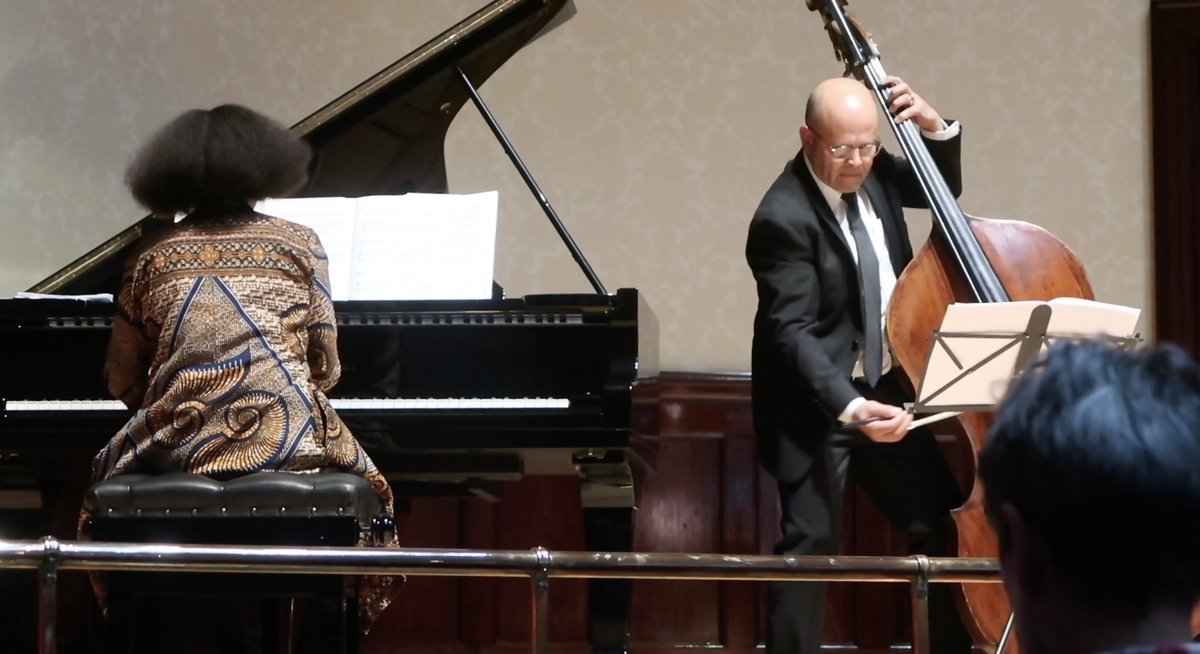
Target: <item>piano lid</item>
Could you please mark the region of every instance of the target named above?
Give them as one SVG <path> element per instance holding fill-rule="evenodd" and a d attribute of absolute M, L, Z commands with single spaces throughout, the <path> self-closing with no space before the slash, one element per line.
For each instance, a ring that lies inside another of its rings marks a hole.
<path fill-rule="evenodd" d="M 306 188 L 296 195 L 357 197 L 365 195 L 447 191 L 443 141 L 451 121 L 470 96 L 455 72 L 456 64 L 478 86 L 524 45 L 575 14 L 571 0 L 493 0 L 485 6 L 291 127 L 309 141 L 315 152 L 314 170 Z M 117 291 L 125 256 L 145 231 L 156 224 L 151 218 L 144 218 L 29 289 L 41 293 L 79 294 Z"/>

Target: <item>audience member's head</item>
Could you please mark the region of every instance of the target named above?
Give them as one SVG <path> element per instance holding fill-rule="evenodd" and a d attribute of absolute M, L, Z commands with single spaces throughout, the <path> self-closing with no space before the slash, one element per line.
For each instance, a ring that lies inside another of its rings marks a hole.
<path fill-rule="evenodd" d="M 155 214 L 171 215 L 200 207 L 235 202 L 252 202 L 269 197 L 285 197 L 306 183 L 312 150 L 305 141 L 271 119 L 239 105 L 225 104 L 210 110 L 189 110 L 165 125 L 143 145 L 127 169 L 126 181 L 135 200 Z"/>
<path fill-rule="evenodd" d="M 1046 357 L 1025 372 L 1000 407 L 980 458 L 980 477 L 984 485 L 987 513 L 999 536 L 1002 573 L 1014 609 L 1022 651 L 1037 654 L 1078 654 L 1132 646 L 1190 640 L 1189 617 L 1200 595 L 1200 376 L 1194 363 L 1179 349 L 1168 346 L 1129 351 L 1096 342 L 1055 344 Z"/>

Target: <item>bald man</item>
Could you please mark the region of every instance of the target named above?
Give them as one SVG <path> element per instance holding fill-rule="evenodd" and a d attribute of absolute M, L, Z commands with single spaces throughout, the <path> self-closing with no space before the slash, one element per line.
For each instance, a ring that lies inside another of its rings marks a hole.
<path fill-rule="evenodd" d="M 770 187 L 751 220 L 745 255 L 757 283 L 758 299 L 752 354 L 752 391 L 754 424 L 761 463 L 776 478 L 781 504 L 781 537 L 775 553 L 791 555 L 837 555 L 842 498 L 848 470 L 895 526 L 909 533 L 911 553 L 947 555 L 948 511 L 961 503 L 962 495 L 937 444 L 928 430 L 907 431 L 912 418 L 901 406 L 907 399 L 892 370 L 886 339 L 872 349 L 870 329 L 879 340 L 895 280 L 913 255 L 901 207 L 928 206 L 909 163 L 882 150 L 878 136 L 879 113 L 872 93 L 856 79 L 836 78 L 820 83 L 811 94 L 799 132 L 801 150 Z M 768 654 L 814 654 L 820 649 L 824 584 L 783 582 L 770 586 Z M 955 197 L 961 190 L 958 123 L 949 124 L 901 79 L 889 77 L 890 111 L 897 121 L 914 121 Z M 930 618 L 933 654 L 966 654 L 971 644 L 954 610 L 947 585 L 934 583 Z"/>

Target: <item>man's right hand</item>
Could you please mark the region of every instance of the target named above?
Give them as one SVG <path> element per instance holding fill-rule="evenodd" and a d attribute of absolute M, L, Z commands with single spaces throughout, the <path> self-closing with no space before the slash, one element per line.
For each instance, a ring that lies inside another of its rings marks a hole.
<path fill-rule="evenodd" d="M 875 442 L 896 442 L 902 439 L 908 432 L 912 419 L 912 414 L 900 407 L 894 406 L 871 400 L 866 400 L 855 411 L 854 417 L 855 421 L 865 421 L 857 427 L 862 433 Z"/>

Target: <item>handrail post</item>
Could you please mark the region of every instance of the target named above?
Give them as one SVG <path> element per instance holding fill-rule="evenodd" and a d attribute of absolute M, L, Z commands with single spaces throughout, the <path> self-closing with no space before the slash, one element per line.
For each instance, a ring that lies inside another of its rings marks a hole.
<path fill-rule="evenodd" d="M 533 550 L 539 567 L 531 577 L 532 589 L 532 600 L 531 649 L 532 654 L 547 654 L 549 645 L 549 619 L 548 615 L 549 607 L 549 578 L 550 556 L 549 551 L 542 547 L 538 547 Z"/>
<path fill-rule="evenodd" d="M 56 628 L 57 608 L 57 588 L 58 568 L 61 555 L 60 544 L 55 538 L 48 536 L 43 539 L 43 560 L 39 566 L 38 581 L 38 654 L 57 654 Z"/>
<path fill-rule="evenodd" d="M 930 577 L 930 561 L 926 555 L 914 555 L 918 569 L 911 583 L 912 623 L 913 640 L 912 645 L 912 653 L 917 654 L 929 654 L 930 646 L 929 618 L 928 605 Z"/>

